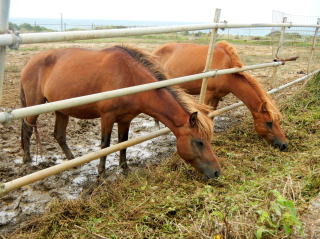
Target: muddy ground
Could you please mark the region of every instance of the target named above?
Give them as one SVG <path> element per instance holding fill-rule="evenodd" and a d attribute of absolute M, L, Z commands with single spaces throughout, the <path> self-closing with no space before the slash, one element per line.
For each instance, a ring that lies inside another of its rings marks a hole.
<path fill-rule="evenodd" d="M 61 173 L 17 190 L 0 199 L 0 234 L 9 232 L 27 218 L 43 211 L 49 202 L 55 199 L 76 199 L 82 191 L 96 183 L 98 159 L 78 168 Z M 35 142 L 35 138 L 32 139 L 33 144 L 32 148 L 33 160 L 30 165 L 23 165 L 22 160 L 22 152 L 20 146 L 20 121 L 16 121 L 6 126 L 0 125 L 0 182 L 6 182 L 14 179 L 60 163 L 65 159 L 58 145 L 53 139 L 54 113 L 40 115 L 38 122 L 39 132 L 41 140 L 42 156 Z M 30 57 L 43 49 L 69 47 L 103 48 L 112 44 L 100 43 L 57 43 L 53 44 L 44 44 L 22 45 L 19 51 L 9 51 L 7 56 L 6 75 L 3 100 L 0 111 L 6 111 L 20 107 L 19 98 L 19 80 L 20 70 Z M 75 156 L 80 156 L 99 149 L 100 141 L 100 120 L 87 120 L 71 119 L 67 131 L 67 140 L 70 147 Z M 130 167 L 140 166 L 146 163 L 154 163 L 175 152 L 175 137 L 171 134 L 128 148 L 127 156 Z M 299 61 L 288 63 L 279 69 L 276 86 L 305 75 L 308 50 L 300 48 L 293 48 L 286 51 L 288 55 L 300 55 Z M 262 63 L 271 61 L 271 47 L 265 46 L 247 46 L 239 45 L 237 49 L 241 57 L 246 64 Z M 248 110 L 241 108 L 232 112 L 227 113 L 215 119 L 215 131 L 218 132 L 235 125 L 245 117 L 249 117 Z M 141 115 L 132 122 L 129 138 L 133 138 L 156 130 L 153 119 L 145 115 Z M 268 89 L 273 88 L 269 81 L 273 69 L 262 69 L 250 72 Z M 108 174 L 111 178 L 120 173 L 117 166 L 118 152 L 108 156 Z M 295 86 L 273 97 L 278 102 L 285 98 L 301 86 Z M 135 44 L 139 47 L 151 52 L 158 44 Z M 219 106 L 223 106 L 237 101 L 234 97 L 228 96 Z M 112 137 L 112 144 L 116 143 L 117 130 L 115 126 Z M 319 200 L 312 204 L 319 205 Z M 316 223 L 318 219 L 312 218 Z"/>

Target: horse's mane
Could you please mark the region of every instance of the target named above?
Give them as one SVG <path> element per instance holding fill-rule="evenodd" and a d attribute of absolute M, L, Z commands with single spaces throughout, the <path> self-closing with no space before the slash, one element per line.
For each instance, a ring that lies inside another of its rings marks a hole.
<path fill-rule="evenodd" d="M 186 93 L 178 87 L 174 86 L 175 87 L 164 87 L 169 91 L 185 110 L 187 112 L 190 114 L 194 112 L 198 112 L 197 119 L 198 117 L 197 123 L 197 127 L 202 137 L 209 140 L 212 138 L 213 132 L 213 127 L 212 120 L 207 115 L 211 109 L 211 107 L 204 104 L 197 103 L 196 99 L 192 96 Z M 136 48 L 129 46 L 117 45 L 113 48 L 119 49 L 123 51 L 129 55 L 138 62 L 140 63 L 152 73 L 158 81 L 167 80 L 168 78 L 164 71 L 153 55 Z"/>
<path fill-rule="evenodd" d="M 131 46 L 120 45 L 116 45 L 113 47 L 124 51 L 125 52 L 148 69 L 155 76 L 157 80 L 162 81 L 160 80 L 165 80 L 168 78 L 167 77 L 160 65 L 158 64 L 157 63 L 154 56 L 143 51 L 137 48 L 135 48 Z"/>
<path fill-rule="evenodd" d="M 236 74 L 242 75 L 244 78 L 255 91 L 262 100 L 264 102 L 266 102 L 266 109 L 270 116 L 272 120 L 279 120 L 281 116 L 280 112 L 273 101 L 270 97 L 263 89 L 263 88 L 259 82 L 253 77 L 247 73 L 245 72 L 239 72 Z M 227 42 L 225 41 L 220 41 L 216 43 L 216 46 L 219 47 L 223 48 L 230 58 L 232 63 L 233 67 L 239 67 L 237 68 L 243 67 L 243 63 L 242 63 L 238 54 L 235 48 Z"/>
<path fill-rule="evenodd" d="M 199 112 L 197 116 L 198 120 L 197 121 L 197 126 L 200 132 L 202 137 L 208 140 L 211 140 L 213 135 L 213 121 L 208 116 L 209 112 L 213 109 L 209 106 L 204 104 L 198 103 L 198 102 L 194 96 L 188 94 L 183 90 L 179 87 L 174 86 L 169 88 L 171 92 L 176 98 L 188 113 L 190 114 L 194 112 Z"/>

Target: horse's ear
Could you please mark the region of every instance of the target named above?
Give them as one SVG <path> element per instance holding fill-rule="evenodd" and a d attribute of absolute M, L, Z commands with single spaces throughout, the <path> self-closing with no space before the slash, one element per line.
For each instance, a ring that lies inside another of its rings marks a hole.
<path fill-rule="evenodd" d="M 190 115 L 189 122 L 191 127 L 194 127 L 196 125 L 197 121 L 197 116 L 198 112 L 194 112 Z"/>
<path fill-rule="evenodd" d="M 264 113 L 268 112 L 267 107 L 267 102 L 263 102 L 261 106 L 261 108 L 260 112 Z"/>

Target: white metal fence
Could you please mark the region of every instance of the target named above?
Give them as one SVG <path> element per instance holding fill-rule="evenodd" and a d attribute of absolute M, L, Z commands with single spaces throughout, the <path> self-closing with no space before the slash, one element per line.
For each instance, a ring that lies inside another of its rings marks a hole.
<path fill-rule="evenodd" d="M 18 48 L 20 44 L 25 44 L 51 42 L 74 40 L 93 39 L 101 38 L 165 33 L 174 32 L 195 30 L 214 29 L 237 28 L 252 28 L 256 27 L 260 28 L 267 27 L 281 27 L 284 29 L 288 27 L 300 27 L 315 28 L 315 38 L 320 25 L 308 25 L 304 24 L 296 25 L 292 23 L 270 24 L 238 24 L 218 23 L 200 24 L 180 26 L 162 27 L 153 27 L 103 30 L 62 32 L 38 33 L 27 33 L 23 34 L 7 33 L 8 14 L 10 2 L 9 0 L 2 0 L 0 3 L 1 16 L 0 33 L 4 33 L 0 37 L 0 103 L 1 101 L 1 95 L 4 76 L 4 64 L 5 50 L 7 46 Z M 247 70 L 268 67 L 275 67 L 281 65 L 281 62 L 268 63 L 229 69 L 209 71 L 204 73 L 158 82 L 142 85 L 86 96 L 49 103 L 44 105 L 40 105 L 19 109 L 12 110 L 11 112 L 0 112 L 0 123 L 7 123 L 15 119 L 23 118 L 29 115 L 33 115 L 58 110 L 83 104 L 91 103 L 97 101 L 121 96 L 182 83 L 216 75 L 233 73 Z M 0 196 L 14 189 L 31 183 L 49 176 L 74 167 L 127 147 L 169 132 L 169 129 L 163 129 L 152 134 L 134 139 L 72 160 L 59 165 L 57 165 L 9 182 L 0 184 Z M 210 117 L 220 114 L 225 111 L 241 106 L 243 103 L 238 103 L 213 112 Z M 319 71 L 315 72 L 270 92 L 273 93 L 297 82 L 304 80 L 311 75 Z"/>

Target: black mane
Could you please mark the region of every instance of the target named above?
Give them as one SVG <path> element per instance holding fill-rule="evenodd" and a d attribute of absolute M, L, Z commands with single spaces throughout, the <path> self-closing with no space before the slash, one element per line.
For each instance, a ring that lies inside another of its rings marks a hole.
<path fill-rule="evenodd" d="M 121 50 L 125 52 L 137 61 L 139 62 L 147 68 L 155 77 L 158 81 L 167 80 L 167 77 L 160 65 L 158 64 L 152 55 L 144 52 L 138 49 L 131 47 L 119 45 L 117 45 L 113 47 Z"/>

